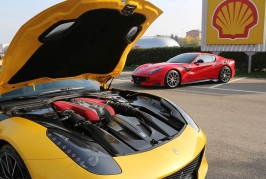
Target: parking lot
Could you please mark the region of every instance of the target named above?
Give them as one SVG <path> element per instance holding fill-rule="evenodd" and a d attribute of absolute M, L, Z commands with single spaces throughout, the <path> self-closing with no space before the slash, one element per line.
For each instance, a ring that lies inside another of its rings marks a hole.
<path fill-rule="evenodd" d="M 173 89 L 167 89 L 159 87 L 142 87 L 131 83 L 130 72 L 123 72 L 118 78 L 114 80 L 112 87 L 114 87 L 155 94 L 171 100 L 187 111 L 204 131 L 207 136 L 207 158 L 209 165 L 209 169 L 207 178 L 244 178 L 248 179 L 252 178 L 265 178 L 266 174 L 266 79 L 234 78 L 227 84 L 221 84 L 212 82 L 186 85 Z"/>

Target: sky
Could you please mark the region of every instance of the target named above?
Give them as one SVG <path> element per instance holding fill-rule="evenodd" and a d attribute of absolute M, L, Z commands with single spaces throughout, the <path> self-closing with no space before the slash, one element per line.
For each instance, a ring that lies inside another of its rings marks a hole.
<path fill-rule="evenodd" d="M 180 37 L 184 37 L 187 31 L 195 29 L 201 29 L 202 5 L 202 0 L 148 0 L 157 6 L 165 12 L 150 26 L 150 27 L 144 35 L 145 36 L 166 35 L 170 35 L 172 34 L 177 35 Z M 0 11 L 0 44 L 6 43 L 10 43 L 15 34 L 23 24 L 36 14 L 49 7 L 62 1 L 63 0 L 5 0 L 1 0 Z"/>

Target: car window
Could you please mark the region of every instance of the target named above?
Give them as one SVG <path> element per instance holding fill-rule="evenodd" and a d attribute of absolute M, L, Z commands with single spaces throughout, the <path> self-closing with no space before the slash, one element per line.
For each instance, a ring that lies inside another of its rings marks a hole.
<path fill-rule="evenodd" d="M 49 91 L 60 89 L 73 88 L 81 88 L 83 87 L 90 90 L 98 90 L 101 88 L 96 83 L 91 80 L 63 80 L 61 81 L 51 82 L 38 84 L 30 86 L 24 87 L 5 93 L 1 95 L 2 98 L 7 97 L 29 96 L 33 95 L 37 95 L 44 92 Z"/>
<path fill-rule="evenodd" d="M 205 62 L 203 63 L 214 62 L 216 59 L 214 55 L 213 55 L 202 55 L 198 57 L 197 60 L 201 59 Z"/>
<path fill-rule="evenodd" d="M 186 54 L 181 54 L 176 56 L 172 58 L 167 61 L 169 63 L 190 63 L 200 54 L 198 53 L 184 53 Z"/>

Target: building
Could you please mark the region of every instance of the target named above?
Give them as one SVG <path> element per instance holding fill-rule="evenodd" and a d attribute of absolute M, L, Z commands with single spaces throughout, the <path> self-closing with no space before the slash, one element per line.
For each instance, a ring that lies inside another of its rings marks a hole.
<path fill-rule="evenodd" d="M 138 40 L 140 41 L 137 41 L 134 47 L 135 48 L 150 48 L 167 47 L 179 47 L 179 43 L 174 40 L 168 37 L 157 36 L 155 37 L 143 37 Z"/>
<path fill-rule="evenodd" d="M 186 32 L 186 36 L 189 36 L 193 38 L 197 38 L 201 39 L 202 35 L 202 32 L 199 30 L 193 30 Z"/>

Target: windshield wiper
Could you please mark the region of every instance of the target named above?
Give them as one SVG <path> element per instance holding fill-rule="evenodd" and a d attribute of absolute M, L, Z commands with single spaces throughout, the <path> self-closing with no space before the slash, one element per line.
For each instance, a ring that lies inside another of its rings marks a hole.
<path fill-rule="evenodd" d="M 65 88 L 59 89 L 48 91 L 43 92 L 38 95 L 39 96 L 41 96 L 49 94 L 59 93 L 73 91 L 78 90 L 85 89 L 85 87 L 79 87 L 75 88 Z"/>

